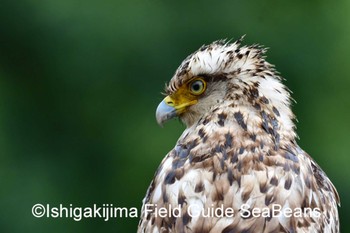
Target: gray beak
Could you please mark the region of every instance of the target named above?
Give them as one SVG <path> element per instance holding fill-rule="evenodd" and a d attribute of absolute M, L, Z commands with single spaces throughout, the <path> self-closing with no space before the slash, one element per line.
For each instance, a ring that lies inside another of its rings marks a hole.
<path fill-rule="evenodd" d="M 163 100 L 158 106 L 156 112 L 156 117 L 157 123 L 161 126 L 163 126 L 163 122 L 164 123 L 169 120 L 177 116 L 176 110 L 174 107 L 170 106 Z"/>

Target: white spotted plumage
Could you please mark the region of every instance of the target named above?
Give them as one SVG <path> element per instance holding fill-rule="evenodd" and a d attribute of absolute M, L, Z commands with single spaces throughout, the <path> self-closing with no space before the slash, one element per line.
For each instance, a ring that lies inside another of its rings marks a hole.
<path fill-rule="evenodd" d="M 185 59 L 166 88 L 167 94 L 172 95 L 195 77 L 201 77 L 206 80 L 208 87 L 195 104 L 188 107 L 179 117 L 188 126 L 174 147 L 162 161 L 149 188 L 145 198 L 138 232 L 221 232 L 225 233 L 252 232 L 316 232 L 335 233 L 339 232 L 339 220 L 337 207 L 339 199 L 336 189 L 326 175 L 313 159 L 297 145 L 293 114 L 290 107 L 290 94 L 271 64 L 265 61 L 264 49 L 256 45 L 240 47 L 240 40 L 233 43 L 219 41 L 203 47 Z M 278 205 L 284 210 L 309 209 L 316 211 L 313 215 L 294 216 L 290 217 L 284 215 L 263 217 L 241 216 L 242 208 L 245 204 L 252 208 L 273 210 L 274 205 Z M 204 210 L 224 208 L 234 210 L 234 216 L 189 216 L 191 206 Z M 168 210 L 178 207 L 180 216 L 157 216 L 156 210 L 146 211 L 144 205 L 151 205 Z M 321 216 L 315 217 L 317 211 Z"/>

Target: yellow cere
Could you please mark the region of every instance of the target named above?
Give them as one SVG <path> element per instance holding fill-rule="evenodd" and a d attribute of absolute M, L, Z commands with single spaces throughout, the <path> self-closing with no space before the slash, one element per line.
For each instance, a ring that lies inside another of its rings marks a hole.
<path fill-rule="evenodd" d="M 176 92 L 171 95 L 167 96 L 164 100 L 166 104 L 175 108 L 177 112 L 177 114 L 181 114 L 185 111 L 186 107 L 196 104 L 200 95 L 204 93 L 206 89 L 206 83 L 202 78 L 196 77 L 195 77 L 180 87 Z"/>

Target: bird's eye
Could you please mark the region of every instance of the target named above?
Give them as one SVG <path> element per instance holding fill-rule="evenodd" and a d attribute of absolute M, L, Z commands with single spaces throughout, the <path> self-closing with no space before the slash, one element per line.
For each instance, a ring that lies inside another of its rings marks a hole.
<path fill-rule="evenodd" d="M 199 95 L 203 93 L 205 91 L 206 87 L 206 83 L 201 79 L 198 79 L 194 80 L 194 81 L 190 83 L 189 88 L 191 93 L 195 95 Z"/>

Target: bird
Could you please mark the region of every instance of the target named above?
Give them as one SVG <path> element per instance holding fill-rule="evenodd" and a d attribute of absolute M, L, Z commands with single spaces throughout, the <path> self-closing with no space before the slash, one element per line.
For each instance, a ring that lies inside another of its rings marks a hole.
<path fill-rule="evenodd" d="M 338 207 L 340 203 L 338 192 L 326 174 L 311 156 L 304 151 L 297 143 L 298 138 L 295 124 L 296 118 L 291 108 L 293 101 L 290 90 L 283 84 L 284 80 L 272 65 L 266 59 L 266 48 L 258 44 L 242 45 L 244 36 L 236 40 L 219 40 L 202 46 L 183 61 L 165 88 L 165 97 L 156 108 L 156 120 L 161 126 L 170 119 L 178 118 L 186 127 L 173 148 L 164 158 L 158 168 L 144 198 L 137 233 L 276 233 L 280 232 L 295 233 L 339 233 Z"/>

